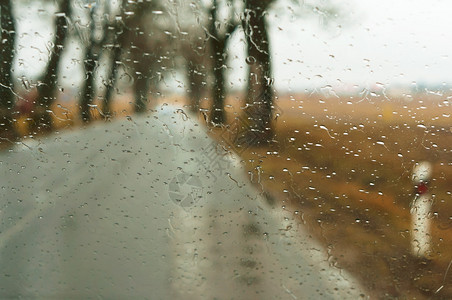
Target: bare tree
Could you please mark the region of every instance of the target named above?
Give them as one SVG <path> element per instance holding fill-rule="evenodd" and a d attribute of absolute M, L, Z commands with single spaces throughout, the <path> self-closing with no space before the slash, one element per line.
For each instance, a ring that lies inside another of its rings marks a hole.
<path fill-rule="evenodd" d="M 68 19 L 71 14 L 71 5 L 70 0 L 61 0 L 59 4 L 58 10 L 56 14 L 55 25 L 55 38 L 48 63 L 44 74 L 40 80 L 38 80 L 38 96 L 36 102 L 35 112 L 33 117 L 34 121 L 33 127 L 33 131 L 40 132 L 48 132 L 52 130 L 52 117 L 50 113 L 53 104 L 56 98 L 56 92 L 60 60 L 64 49 L 64 45 L 68 34 Z"/>
<path fill-rule="evenodd" d="M 113 49 L 111 59 L 112 59 L 109 79 L 107 81 L 107 87 L 103 103 L 103 109 L 106 114 L 110 113 L 110 104 L 118 74 L 118 69 L 119 65 L 125 65 L 127 72 L 133 80 L 134 103 L 135 113 L 141 113 L 147 111 L 147 100 L 149 92 L 151 74 L 155 67 L 157 59 L 153 50 L 161 41 L 157 33 L 152 36 L 147 32 L 149 25 L 152 20 L 151 10 L 157 9 L 159 2 L 132 2 L 123 0 L 121 10 L 121 15 L 116 20 L 113 26 L 110 26 L 113 30 L 110 35 L 113 36 Z"/>
<path fill-rule="evenodd" d="M 243 143 L 250 145 L 262 145 L 271 141 L 273 136 L 272 114 L 274 106 L 273 101 L 274 97 L 270 45 L 270 41 L 268 33 L 268 23 L 266 17 L 271 5 L 277 1 L 274 0 L 245 0 L 244 16 L 243 23 L 247 45 L 247 56 L 246 61 L 249 66 L 247 85 L 247 97 L 246 95 L 247 107 L 245 110 L 245 120 L 243 126 L 241 139 Z M 296 13 L 300 16 L 308 16 L 313 14 L 317 14 L 321 18 L 322 24 L 328 26 L 334 24 L 340 17 L 340 9 L 329 0 L 323 1 L 321 7 L 292 0 L 295 5 L 299 6 Z"/>
<path fill-rule="evenodd" d="M 13 74 L 14 51 L 16 36 L 16 29 L 12 9 L 12 0 L 0 0 L 1 24 L 1 38 L 2 44 L 0 52 L 0 132 L 0 144 L 4 144 L 4 139 L 11 141 L 13 141 L 18 137 L 14 127 L 12 112 L 15 102 L 13 79 L 12 80 Z"/>
<path fill-rule="evenodd" d="M 102 110 L 104 115 L 108 117 L 112 115 L 111 104 L 117 80 L 119 68 L 121 64 L 121 57 L 127 41 L 128 27 L 125 23 L 129 21 L 130 17 L 127 17 L 126 13 L 129 4 L 127 0 L 122 0 L 119 15 L 114 18 L 113 22 L 108 24 L 106 35 L 106 41 L 112 45 L 110 56 L 110 68 L 108 78 L 106 84 L 106 88 L 102 103 Z"/>
<path fill-rule="evenodd" d="M 209 27 L 211 50 L 214 64 L 213 65 L 213 73 L 214 77 L 213 86 L 213 104 L 212 121 L 217 124 L 222 124 L 225 122 L 224 103 L 226 94 L 225 79 L 225 75 L 227 55 L 227 42 L 237 28 L 239 24 L 235 19 L 235 14 L 233 1 L 228 1 L 228 5 L 230 9 L 228 21 L 224 22 L 220 22 L 222 21 L 219 16 L 219 5 L 217 0 L 213 0 L 213 4 L 209 12 Z"/>
<path fill-rule="evenodd" d="M 246 59 L 249 69 L 247 93 L 246 126 L 246 130 L 244 142 L 253 145 L 258 145 L 267 143 L 271 140 L 273 133 L 271 120 L 272 118 L 273 92 L 272 85 L 272 73 L 270 47 L 270 43 L 268 33 L 268 26 L 266 20 L 267 9 L 274 0 L 245 0 L 244 26 L 248 55 Z"/>
<path fill-rule="evenodd" d="M 147 111 L 147 106 L 149 87 L 149 79 L 151 72 L 151 68 L 152 58 L 147 46 L 148 40 L 145 35 L 144 20 L 149 17 L 148 12 L 149 7 L 142 4 L 137 6 L 135 12 L 135 17 L 132 22 L 129 23 L 130 29 L 128 37 L 130 44 L 129 50 L 131 61 L 131 70 L 134 81 L 133 85 L 135 100 L 135 113 L 141 113 Z"/>
<path fill-rule="evenodd" d="M 89 36 L 85 44 L 85 56 L 84 61 L 85 79 L 82 84 L 80 95 L 80 114 L 82 121 L 86 123 L 91 121 L 91 105 L 95 96 L 95 75 L 96 67 L 98 64 L 100 50 L 104 43 L 105 39 L 97 36 L 96 18 L 100 7 L 100 5 L 95 5 L 90 8 L 89 19 Z M 102 24 L 103 26 L 102 31 L 104 31 L 106 22 Z"/>

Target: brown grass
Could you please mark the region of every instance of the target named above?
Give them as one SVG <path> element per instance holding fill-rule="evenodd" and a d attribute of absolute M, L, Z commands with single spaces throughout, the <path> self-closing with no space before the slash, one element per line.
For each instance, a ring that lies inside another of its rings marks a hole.
<path fill-rule="evenodd" d="M 377 298 L 429 298 L 452 299 L 452 274 L 445 272 L 452 259 L 452 199 L 451 195 L 452 179 L 451 161 L 452 135 L 449 115 L 452 108 L 434 99 L 406 103 L 400 100 L 388 101 L 384 99 L 357 101 L 347 104 L 348 100 L 331 98 L 322 100 L 320 96 L 300 96 L 296 99 L 284 98 L 277 101 L 281 115 L 276 122 L 276 144 L 266 149 L 248 149 L 241 154 L 249 169 L 255 173 L 259 170 L 262 186 L 289 209 L 301 215 L 300 220 L 305 223 L 324 245 L 335 259 L 336 264 L 355 273 Z M 433 164 L 434 172 L 429 186 L 434 198 L 432 221 L 433 253 L 426 259 L 419 259 L 410 253 L 410 217 L 409 206 L 414 194 L 411 172 L 414 162 L 426 160 Z"/>

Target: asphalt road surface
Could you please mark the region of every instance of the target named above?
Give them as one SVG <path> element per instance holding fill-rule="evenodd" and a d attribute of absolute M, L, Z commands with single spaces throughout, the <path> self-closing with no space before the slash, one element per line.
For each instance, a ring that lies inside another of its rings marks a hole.
<path fill-rule="evenodd" d="M 284 211 L 279 205 L 271 206 L 249 183 L 236 158 L 222 149 L 205 133 L 205 129 L 182 111 L 170 106 L 162 106 L 148 116 L 97 124 L 86 129 L 52 135 L 38 141 L 28 140 L 14 149 L 0 154 L 0 298 L 88 299 L 357 299 L 367 294 L 347 272 L 330 265 L 326 251 L 307 235 L 292 213 Z"/>

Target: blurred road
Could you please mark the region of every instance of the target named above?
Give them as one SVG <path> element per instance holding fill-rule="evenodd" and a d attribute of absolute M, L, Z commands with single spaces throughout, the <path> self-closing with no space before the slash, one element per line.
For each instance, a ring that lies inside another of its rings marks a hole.
<path fill-rule="evenodd" d="M 345 271 L 330 266 L 326 252 L 306 234 L 291 213 L 270 206 L 249 183 L 237 160 L 219 148 L 205 133 L 203 128 L 174 107 L 161 107 L 153 115 L 91 126 L 87 129 L 53 135 L 37 141 L 25 141 L 26 145 L 0 154 L 0 298 L 35 298 L 54 299 L 87 298 L 125 299 L 129 298 L 168 299 L 356 299 L 365 294 L 357 282 Z"/>

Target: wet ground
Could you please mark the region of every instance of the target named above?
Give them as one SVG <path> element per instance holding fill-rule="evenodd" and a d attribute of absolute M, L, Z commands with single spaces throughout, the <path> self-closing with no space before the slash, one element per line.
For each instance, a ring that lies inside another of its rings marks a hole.
<path fill-rule="evenodd" d="M 182 112 L 166 107 L 156 115 L 96 125 L 85 130 L 76 130 L 25 141 L 23 145 L 0 154 L 2 196 L 0 235 L 0 298 L 90 298 L 207 299 L 357 299 L 368 294 L 345 269 L 334 266 L 328 249 L 311 237 L 296 215 L 274 203 L 270 204 L 267 197 L 250 184 L 237 158 L 218 147 L 201 126 L 193 122 Z"/>

